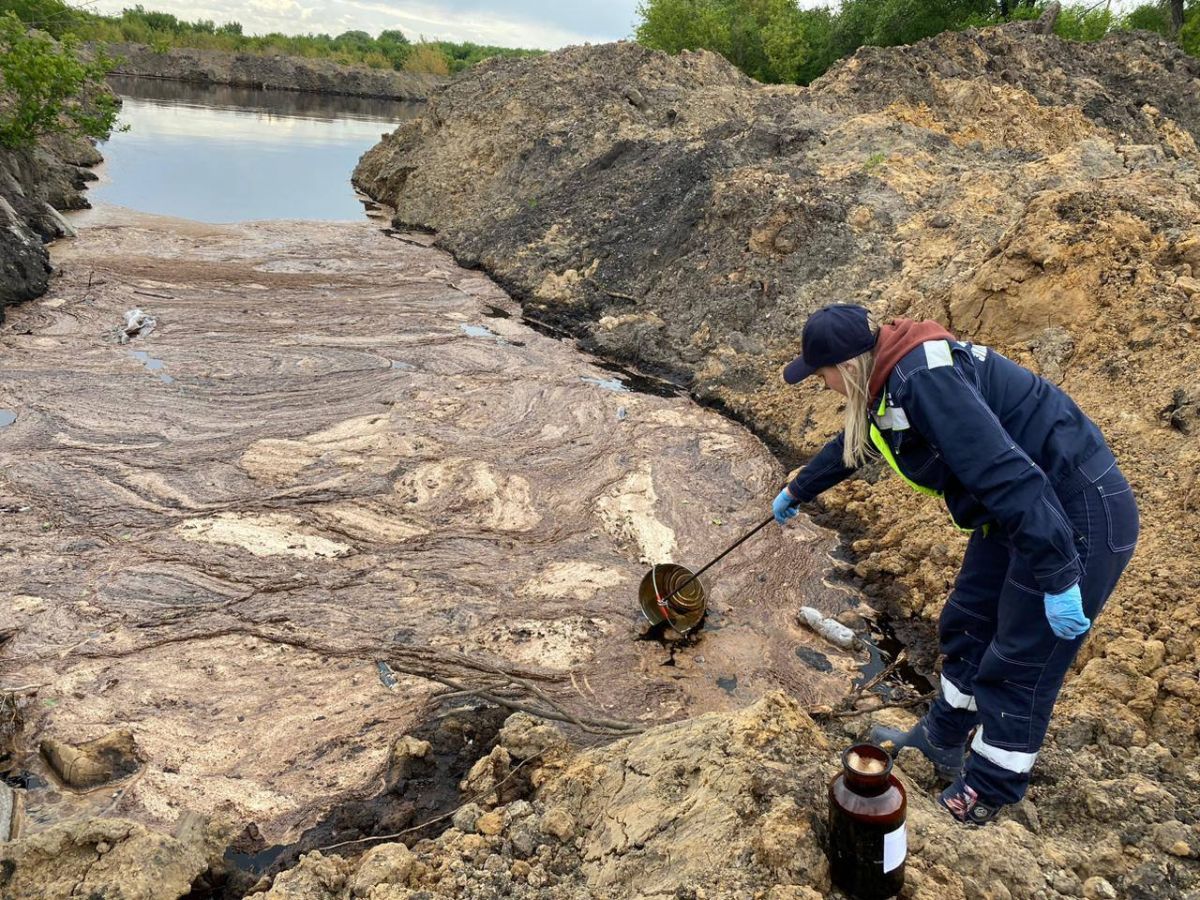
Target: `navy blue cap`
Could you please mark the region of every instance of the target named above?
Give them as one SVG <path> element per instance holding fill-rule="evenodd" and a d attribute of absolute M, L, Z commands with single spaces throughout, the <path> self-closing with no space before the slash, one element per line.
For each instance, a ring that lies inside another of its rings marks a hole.
<path fill-rule="evenodd" d="M 813 313 L 805 323 L 802 339 L 802 354 L 784 368 L 784 380 L 789 384 L 795 384 L 815 373 L 818 368 L 836 365 L 872 350 L 877 338 L 870 328 L 868 309 L 857 305 L 839 304 L 824 307 Z"/>

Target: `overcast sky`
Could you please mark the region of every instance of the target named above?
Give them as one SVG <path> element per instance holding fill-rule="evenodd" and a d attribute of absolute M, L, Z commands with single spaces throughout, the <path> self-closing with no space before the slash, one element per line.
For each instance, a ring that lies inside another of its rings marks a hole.
<path fill-rule="evenodd" d="M 498 45 L 555 49 L 572 43 L 610 41 L 632 36 L 637 0 L 417 0 L 139 0 L 148 9 L 172 13 L 186 20 L 211 19 L 219 23 L 233 20 L 242 23 L 246 33 L 258 34 L 275 31 L 290 34 L 326 32 L 335 35 L 348 30 L 363 30 L 375 35 L 384 29 L 400 29 L 413 40 L 420 37 Z M 100 13 L 114 15 L 138 0 L 98 0 L 94 3 L 71 1 Z"/>
<path fill-rule="evenodd" d="M 185 20 L 210 19 L 220 23 L 238 20 L 249 35 L 275 31 L 290 34 L 325 32 L 334 35 L 350 30 L 363 30 L 375 35 L 383 29 L 400 29 L 413 40 L 420 37 L 506 46 L 551 49 L 584 42 L 606 42 L 633 36 L 637 0 L 139 0 L 148 9 L 172 13 Z M 138 0 L 69 0 L 73 3 L 103 14 L 115 14 Z M 836 0 L 798 0 L 802 7 L 836 5 Z"/>

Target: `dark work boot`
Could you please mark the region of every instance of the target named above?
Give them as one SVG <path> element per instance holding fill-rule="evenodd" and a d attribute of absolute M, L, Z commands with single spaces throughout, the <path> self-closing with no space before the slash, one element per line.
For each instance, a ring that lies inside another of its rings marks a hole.
<path fill-rule="evenodd" d="M 953 781 L 961 775 L 965 753 L 965 745 L 945 748 L 932 744 L 923 718 L 908 732 L 884 726 L 874 726 L 868 738 L 869 742 L 881 746 L 895 758 L 901 749 L 908 747 L 918 750 L 932 762 L 938 777 L 948 781 Z"/>
<path fill-rule="evenodd" d="M 941 793 L 938 803 L 948 810 L 957 821 L 970 826 L 981 826 L 990 823 L 997 815 L 1002 806 L 987 803 L 981 800 L 976 791 L 966 784 L 961 776 Z"/>

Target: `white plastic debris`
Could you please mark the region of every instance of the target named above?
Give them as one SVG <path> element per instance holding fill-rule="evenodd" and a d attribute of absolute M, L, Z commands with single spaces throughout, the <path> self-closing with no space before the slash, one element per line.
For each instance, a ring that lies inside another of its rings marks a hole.
<path fill-rule="evenodd" d="M 852 630 L 834 619 L 826 617 L 820 612 L 814 608 L 805 606 L 799 610 L 798 618 L 820 635 L 831 643 L 844 649 L 851 649 L 855 644 L 856 638 Z"/>
<path fill-rule="evenodd" d="M 19 837 L 22 823 L 23 799 L 22 793 L 17 792 L 4 783 L 0 781 L 0 843 L 15 840 Z"/>
<path fill-rule="evenodd" d="M 132 338 L 147 335 L 156 327 L 156 319 L 138 308 L 127 311 L 124 315 L 125 323 L 118 333 L 118 342 L 122 344 L 128 343 Z"/>

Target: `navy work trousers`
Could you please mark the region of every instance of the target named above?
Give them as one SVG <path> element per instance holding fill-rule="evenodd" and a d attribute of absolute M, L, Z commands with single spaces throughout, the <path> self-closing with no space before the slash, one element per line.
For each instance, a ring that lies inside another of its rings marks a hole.
<path fill-rule="evenodd" d="M 1071 640 L 1058 639 L 1046 620 L 1043 593 L 1005 535 L 977 531 L 970 539 L 960 574 L 940 618 L 939 645 L 944 656 L 940 696 L 935 700 L 926 719 L 931 742 L 944 747 L 963 746 L 975 727 L 964 778 L 986 803 L 1008 804 L 1022 799 L 1065 675 L 1087 635 Z M 1105 459 L 1081 468 L 1081 475 L 1058 494 L 1073 529 L 1084 570 L 1080 586 L 1085 614 L 1094 622 L 1132 556 L 1139 531 L 1137 507 L 1129 485 L 1108 454 Z"/>

